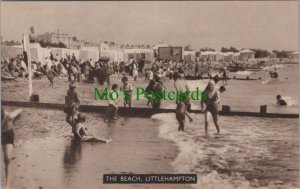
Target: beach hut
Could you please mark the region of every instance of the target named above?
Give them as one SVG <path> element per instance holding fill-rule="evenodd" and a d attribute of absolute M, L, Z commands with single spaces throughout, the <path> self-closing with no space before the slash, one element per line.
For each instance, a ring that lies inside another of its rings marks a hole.
<path fill-rule="evenodd" d="M 67 58 L 67 56 L 68 56 L 72 57 L 73 53 L 75 57 L 78 61 L 79 57 L 79 50 L 72 49 L 60 48 L 51 48 L 51 52 L 55 58 L 56 56 L 57 55 L 59 59 L 63 58 Z"/>
<path fill-rule="evenodd" d="M 152 49 L 132 48 L 134 49 L 124 49 L 124 59 L 125 61 L 129 61 L 131 59 L 137 59 L 137 60 L 141 59 L 145 59 L 147 61 L 153 61 L 154 59 L 154 53 Z"/>
<path fill-rule="evenodd" d="M 248 49 L 243 49 L 245 50 L 240 51 L 240 55 L 239 60 L 243 61 L 247 61 L 252 59 L 253 61 L 255 53 L 255 52 Z"/>
<path fill-rule="evenodd" d="M 30 47 L 31 59 L 32 61 L 41 62 L 43 66 L 45 63 L 45 61 L 46 57 L 50 57 L 50 55 L 51 49 L 47 48 L 42 48 L 39 43 L 30 43 Z"/>
<path fill-rule="evenodd" d="M 299 59 L 299 55 L 298 51 L 295 51 L 293 52 L 288 55 L 290 59 L 294 60 L 298 60 Z"/>
<path fill-rule="evenodd" d="M 240 52 L 236 52 L 238 53 L 234 53 L 233 56 L 233 61 L 238 61 L 240 56 Z"/>
<path fill-rule="evenodd" d="M 1 45 L 1 59 L 3 60 L 9 58 L 14 58 L 18 55 L 22 54 L 23 53 L 23 49 L 22 45 L 18 46 L 13 46 Z"/>
<path fill-rule="evenodd" d="M 232 62 L 234 59 L 234 52 L 225 52 L 227 53 L 223 53 L 225 63 L 226 62 Z"/>
<path fill-rule="evenodd" d="M 200 60 L 201 59 L 209 61 L 216 61 L 216 52 L 210 51 L 203 51 L 205 52 L 201 52 L 200 56 Z"/>
<path fill-rule="evenodd" d="M 99 48 L 99 52 L 100 58 L 106 59 L 110 59 L 112 53 L 108 44 L 106 43 L 101 43 Z"/>
<path fill-rule="evenodd" d="M 94 60 L 94 62 L 99 60 L 100 56 L 99 55 L 99 49 L 96 47 L 85 47 L 79 50 L 79 60 L 80 58 L 83 62 L 84 61 L 92 59 L 93 62 Z"/>
<path fill-rule="evenodd" d="M 183 60 L 188 62 L 192 62 L 190 61 L 194 62 L 196 59 L 196 51 L 184 51 L 183 54 Z"/>

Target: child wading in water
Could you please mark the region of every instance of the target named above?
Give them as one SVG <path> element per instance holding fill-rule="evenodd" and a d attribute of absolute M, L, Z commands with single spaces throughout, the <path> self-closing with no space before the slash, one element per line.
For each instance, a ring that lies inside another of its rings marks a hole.
<path fill-rule="evenodd" d="M 54 66 L 51 66 L 51 68 L 47 73 L 47 78 L 49 79 L 50 83 L 50 87 L 54 88 L 53 87 L 53 81 L 55 76 L 57 76 L 57 74 L 54 70 Z"/>
<path fill-rule="evenodd" d="M 154 92 L 155 81 L 154 80 L 150 80 L 149 84 L 146 88 L 145 90 L 145 94 L 146 98 L 148 96 L 149 98 L 147 103 L 147 107 L 151 102 L 151 105 L 153 105 L 152 103 L 153 97 L 152 95 Z"/>
<path fill-rule="evenodd" d="M 117 90 L 118 86 L 117 84 L 113 84 L 110 92 L 108 95 L 109 96 L 108 101 L 108 106 L 106 115 L 106 119 L 117 119 L 118 117 L 117 118 L 118 104 L 118 98 L 117 94 L 118 94 L 116 90 Z"/>
<path fill-rule="evenodd" d="M 128 78 L 126 76 L 122 78 L 123 85 L 124 97 L 124 106 L 125 108 L 127 104 L 130 108 L 132 105 L 132 94 L 133 88 L 131 84 L 131 83 L 128 82 Z"/>
<path fill-rule="evenodd" d="M 14 137 L 14 132 L 13 127 L 14 123 L 16 120 L 20 115 L 22 111 L 22 109 L 18 109 L 12 112 L 8 112 L 1 108 L 1 141 L 2 147 L 4 154 L 5 174 L 5 183 L 4 187 L 5 189 L 9 189 L 10 187 L 11 173 L 11 162 L 13 153 Z"/>

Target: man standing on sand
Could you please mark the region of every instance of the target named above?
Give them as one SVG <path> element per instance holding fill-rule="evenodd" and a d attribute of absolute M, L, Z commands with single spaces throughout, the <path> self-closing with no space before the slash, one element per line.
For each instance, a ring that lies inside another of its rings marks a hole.
<path fill-rule="evenodd" d="M 6 176 L 5 182 L 4 189 L 8 189 L 10 188 L 11 170 L 11 163 L 13 151 L 14 139 L 14 135 L 13 126 L 15 121 L 20 115 L 22 111 L 22 109 L 18 109 L 12 112 L 8 112 L 1 108 L 1 142 L 3 149 L 4 154 L 5 174 L 5 178 Z"/>

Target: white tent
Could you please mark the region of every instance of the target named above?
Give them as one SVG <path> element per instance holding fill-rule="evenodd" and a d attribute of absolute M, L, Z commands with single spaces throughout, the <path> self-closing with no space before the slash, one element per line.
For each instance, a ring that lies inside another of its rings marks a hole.
<path fill-rule="evenodd" d="M 45 63 L 45 59 L 46 57 L 50 57 L 50 55 L 51 49 L 46 48 L 42 48 L 39 43 L 30 43 L 30 48 L 31 58 L 32 62 L 33 60 L 39 62 L 41 62 L 43 64 Z"/>
<path fill-rule="evenodd" d="M 97 47 L 85 47 L 79 50 L 79 59 L 83 60 L 81 61 L 85 61 L 91 59 L 94 61 L 94 62 L 99 60 L 99 51 Z"/>
<path fill-rule="evenodd" d="M 9 58 L 14 58 L 18 55 L 22 54 L 23 52 L 23 48 L 20 44 L 20 46 L 11 46 L 1 45 L 1 59 L 3 60 Z"/>

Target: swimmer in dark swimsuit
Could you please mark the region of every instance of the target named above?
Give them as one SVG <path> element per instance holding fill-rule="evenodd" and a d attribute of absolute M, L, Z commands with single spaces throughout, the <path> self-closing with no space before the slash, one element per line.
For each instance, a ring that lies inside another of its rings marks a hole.
<path fill-rule="evenodd" d="M 201 110 L 203 113 L 203 109 L 205 114 L 205 130 L 206 136 L 208 133 L 208 112 L 210 112 L 212 116 L 218 135 L 220 132 L 220 130 L 218 122 L 218 104 L 220 100 L 220 98 L 219 94 L 217 90 L 215 90 L 215 83 L 212 81 L 210 81 L 207 86 L 206 95 L 207 98 L 204 100 L 205 99 L 201 99 Z M 206 106 L 206 109 L 204 111 L 203 107 L 203 106 L 204 102 Z"/>
<path fill-rule="evenodd" d="M 18 109 L 12 112 L 8 112 L 1 108 L 1 142 L 3 149 L 4 154 L 5 174 L 5 184 L 4 188 L 8 189 L 10 188 L 11 170 L 11 161 L 13 152 L 14 138 L 14 134 L 13 127 L 14 123 L 19 117 L 22 111 L 22 109 Z"/>

